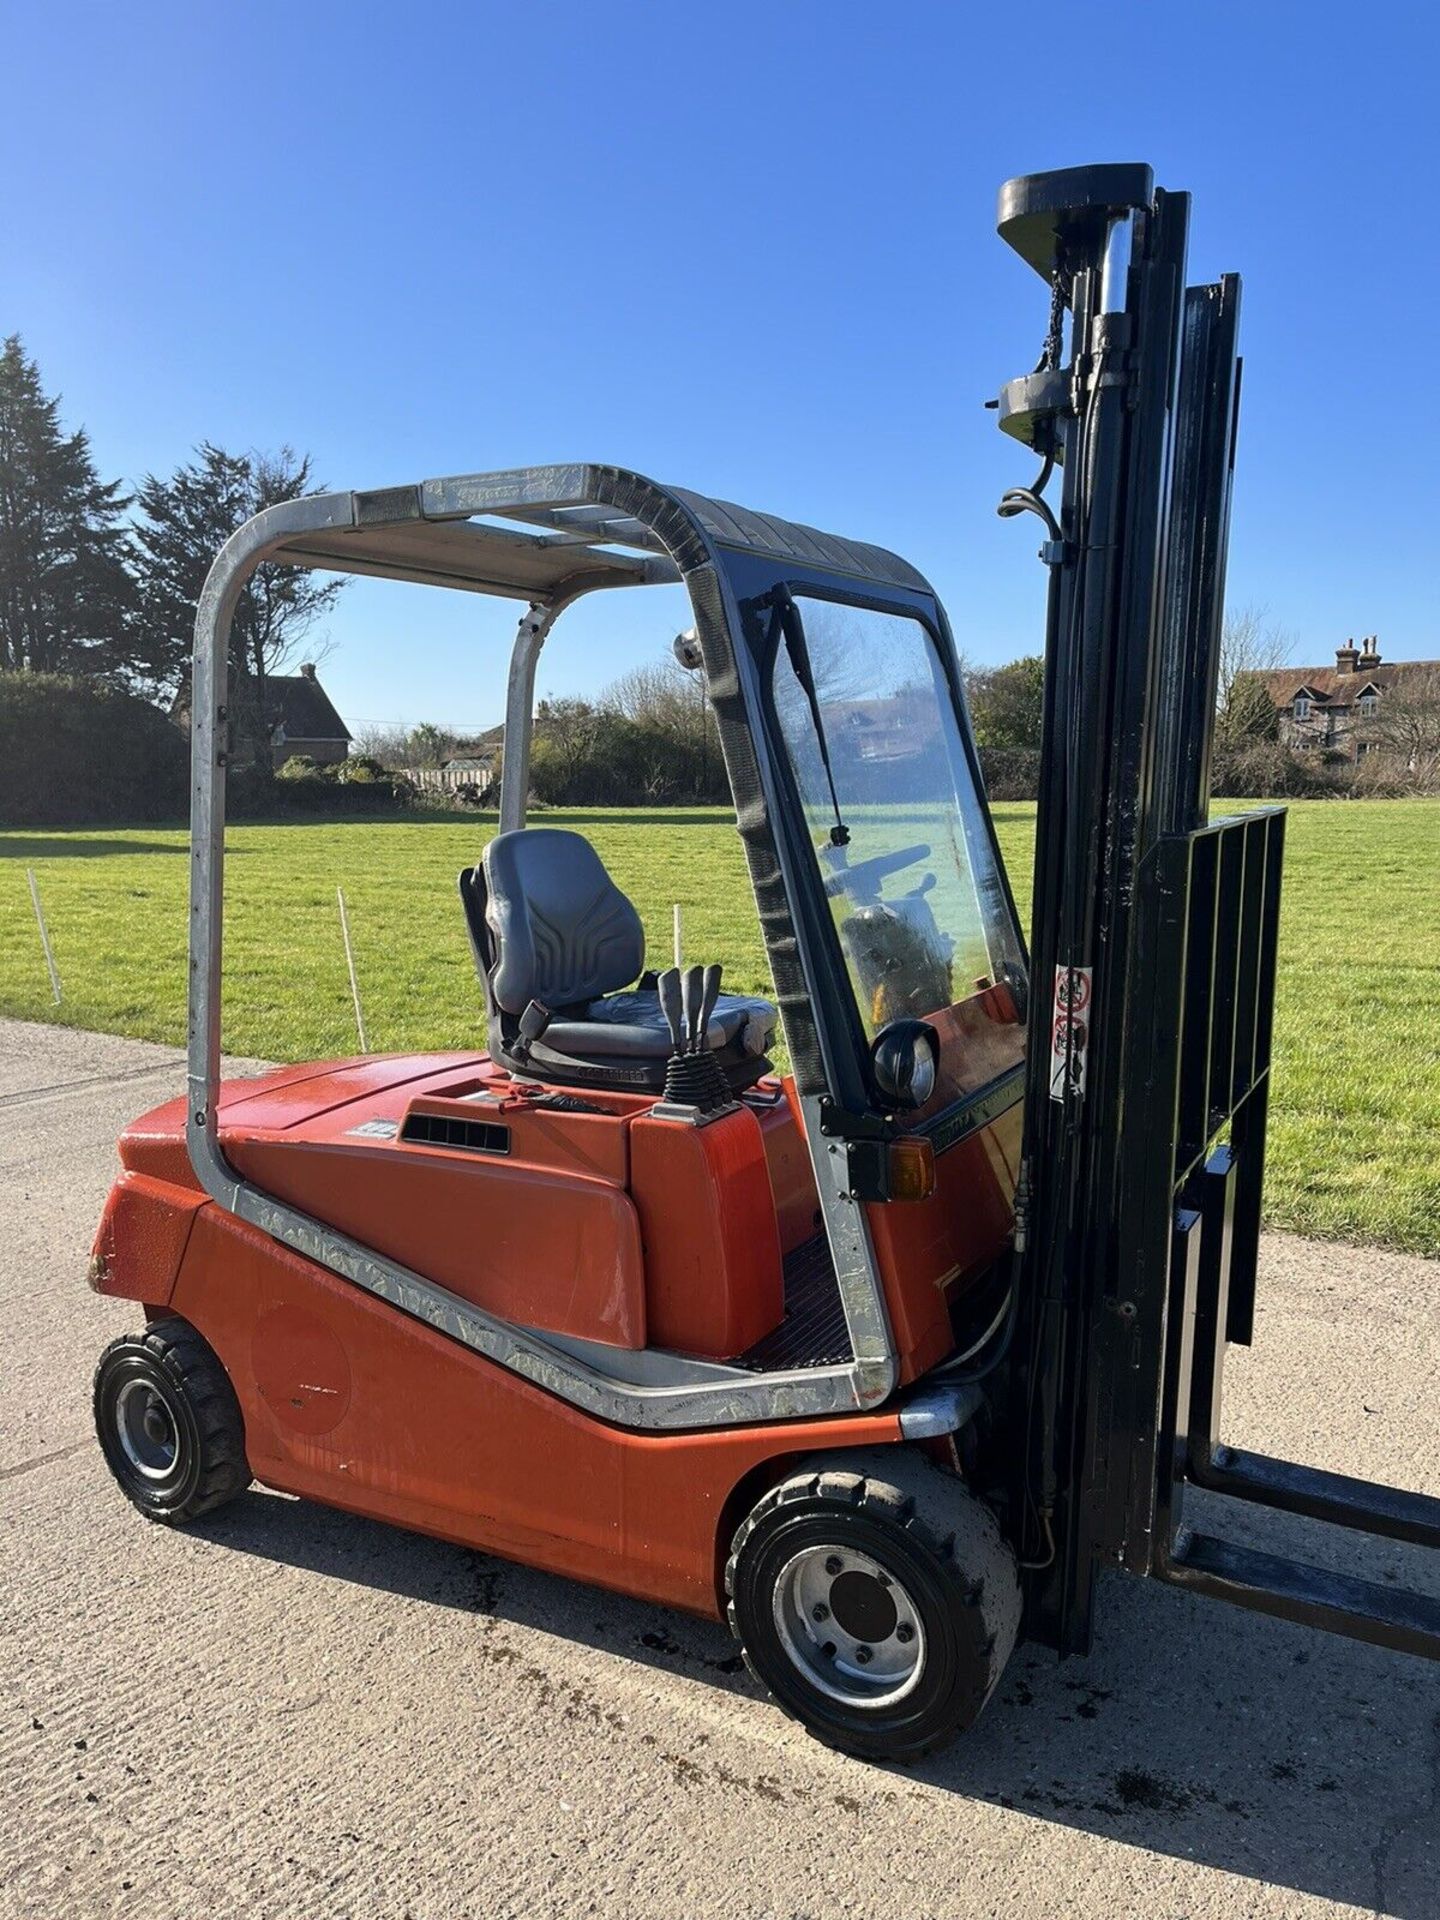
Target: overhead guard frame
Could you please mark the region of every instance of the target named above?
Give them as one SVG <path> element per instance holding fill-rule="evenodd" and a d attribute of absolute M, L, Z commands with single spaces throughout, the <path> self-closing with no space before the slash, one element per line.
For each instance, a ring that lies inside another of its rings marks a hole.
<path fill-rule="evenodd" d="M 750 734 L 753 662 L 743 646 L 725 555 L 756 555 L 800 576 L 842 582 L 865 596 L 925 606 L 934 629 L 951 645 L 943 613 L 923 575 L 886 550 L 656 483 L 623 468 L 577 463 L 444 478 L 379 491 L 330 493 L 279 503 L 244 524 L 217 555 L 196 608 L 193 702 L 187 1147 L 198 1179 L 217 1204 L 314 1261 L 599 1418 L 630 1428 L 668 1430 L 793 1420 L 875 1409 L 891 1399 L 898 1381 L 897 1354 L 864 1211 L 850 1200 L 847 1156 L 827 1152 L 821 1139 L 824 1096 L 847 1072 L 815 1014 L 813 981 L 790 912 L 797 879 L 784 836 L 771 830 L 777 807 L 772 771 Z M 687 588 L 797 1080 L 852 1353 L 849 1363 L 760 1373 L 654 1351 L 628 1353 L 507 1323 L 244 1180 L 226 1160 L 219 1139 L 224 842 L 229 628 L 241 593 L 257 567 L 268 562 L 457 588 L 526 602 L 512 659 L 501 823 L 523 823 L 535 660 L 557 612 L 587 592 L 625 585 L 680 583 Z M 960 1419 L 960 1390 L 922 1388 L 899 1412 L 902 1432 L 919 1420 L 930 1430 Z"/>

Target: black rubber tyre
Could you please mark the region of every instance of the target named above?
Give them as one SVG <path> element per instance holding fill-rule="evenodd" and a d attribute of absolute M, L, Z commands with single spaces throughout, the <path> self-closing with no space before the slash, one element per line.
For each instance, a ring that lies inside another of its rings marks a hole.
<path fill-rule="evenodd" d="M 143 1515 L 162 1524 L 181 1525 L 208 1513 L 243 1491 L 252 1478 L 246 1458 L 242 1415 L 230 1381 L 215 1353 L 193 1327 L 179 1317 L 153 1323 L 145 1332 L 116 1339 L 103 1351 L 94 1376 L 94 1414 L 99 1443 L 118 1484 Z"/>
<path fill-rule="evenodd" d="M 730 1622 L 752 1673 L 781 1705 L 827 1745 L 870 1760 L 909 1761 L 937 1750 L 974 1722 L 994 1690 L 1018 1635 L 1021 1603 L 1017 1564 L 989 1509 L 954 1478 L 911 1449 L 899 1446 L 818 1458 L 764 1495 L 736 1533 L 725 1576 Z"/>

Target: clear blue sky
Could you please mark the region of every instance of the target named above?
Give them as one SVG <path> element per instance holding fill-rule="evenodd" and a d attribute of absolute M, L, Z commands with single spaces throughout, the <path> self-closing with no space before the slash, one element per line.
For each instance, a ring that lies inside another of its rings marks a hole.
<path fill-rule="evenodd" d="M 1191 278 L 1243 272 L 1246 379 L 1230 581 L 1230 603 L 1259 602 L 1296 637 L 1296 660 L 1323 659 L 1347 634 L 1377 631 L 1386 657 L 1438 655 L 1433 390 L 1440 302 L 1438 27 L 1433 6 L 1228 4 L 983 9 L 957 4 L 428 4 L 70 5 L 3 2 L 0 12 L 8 75 L 0 134 L 0 332 L 18 330 L 108 475 L 169 470 L 195 442 L 309 449 L 328 485 L 371 487 L 490 467 L 594 457 L 900 549 L 936 581 L 965 651 L 995 661 L 1037 647 L 1043 584 L 1030 531 L 994 517 L 999 491 L 1030 473 L 980 403 L 1036 358 L 1044 291 L 992 233 L 995 188 L 1008 174 L 1092 160 L 1146 159 L 1162 184 L 1195 193 Z M 499 718 L 509 604 L 367 582 L 341 600 L 324 678 L 351 721 Z M 540 680 L 551 691 L 589 691 L 668 641 L 679 612 L 668 591 L 596 597 L 557 627 Z"/>

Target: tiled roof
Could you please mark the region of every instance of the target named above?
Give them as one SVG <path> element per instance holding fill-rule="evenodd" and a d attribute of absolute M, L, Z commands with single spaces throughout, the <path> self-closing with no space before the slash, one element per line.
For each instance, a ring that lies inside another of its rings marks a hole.
<path fill-rule="evenodd" d="M 305 739 L 350 741 L 352 736 L 319 682 L 313 675 L 301 674 L 292 676 L 269 676 L 265 682 L 266 704 L 272 726 L 283 727 L 287 740 Z"/>
<path fill-rule="evenodd" d="M 1435 670 L 1440 661 L 1402 661 L 1342 674 L 1334 667 L 1298 666 L 1262 672 L 1253 675 L 1266 689 L 1277 708 L 1290 706 L 1297 695 L 1307 692 L 1329 710 L 1343 709 L 1355 705 L 1367 687 L 1381 691 L 1419 670 Z"/>

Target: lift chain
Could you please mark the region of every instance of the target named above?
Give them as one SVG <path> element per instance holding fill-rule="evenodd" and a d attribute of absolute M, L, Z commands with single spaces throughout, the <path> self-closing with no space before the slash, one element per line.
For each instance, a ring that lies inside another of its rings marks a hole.
<path fill-rule="evenodd" d="M 1063 330 L 1065 307 L 1065 294 L 1063 269 L 1057 264 L 1051 277 L 1051 297 L 1049 322 L 1036 372 L 1057 370 L 1059 366 L 1063 347 Z"/>

